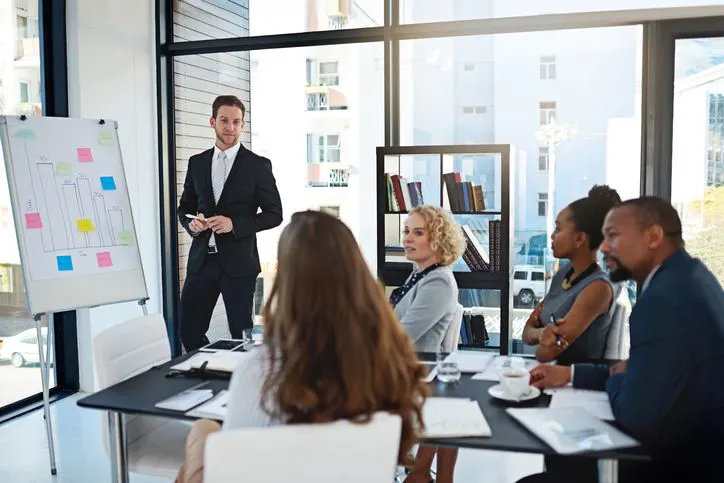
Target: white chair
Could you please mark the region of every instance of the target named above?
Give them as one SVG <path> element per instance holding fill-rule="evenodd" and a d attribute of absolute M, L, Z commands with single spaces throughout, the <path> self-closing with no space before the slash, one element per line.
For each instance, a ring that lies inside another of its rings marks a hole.
<path fill-rule="evenodd" d="M 111 386 L 170 360 L 171 356 L 165 321 L 162 315 L 148 315 L 135 318 L 107 329 L 93 339 L 93 353 L 100 390 Z M 126 420 L 128 467 L 131 472 L 174 479 L 184 461 L 186 440 L 190 427 L 190 423 L 163 418 L 133 415 L 127 415 Z M 109 440 L 106 412 L 104 413 L 102 424 L 104 445 L 108 452 Z"/>
<path fill-rule="evenodd" d="M 446 332 L 442 342 L 442 348 L 443 352 L 450 353 L 456 351 L 459 343 L 461 326 L 464 313 L 464 307 L 458 303 L 456 312 L 454 313 L 452 321 Z"/>
<path fill-rule="evenodd" d="M 629 332 L 628 319 L 625 306 L 615 300 L 611 315 L 611 323 L 607 337 L 604 354 L 604 359 L 615 360 L 624 360 L 628 358 L 629 348 Z"/>
<path fill-rule="evenodd" d="M 369 423 L 363 424 L 343 420 L 331 423 L 288 425 L 265 428 L 242 429 L 215 433 L 208 437 L 205 448 L 204 483 L 236 483 L 240 481 L 275 483 L 286 483 L 290 481 L 313 481 L 317 483 L 356 483 L 387 482 L 392 480 L 398 456 L 401 431 L 401 417 L 385 413 L 377 413 Z"/>

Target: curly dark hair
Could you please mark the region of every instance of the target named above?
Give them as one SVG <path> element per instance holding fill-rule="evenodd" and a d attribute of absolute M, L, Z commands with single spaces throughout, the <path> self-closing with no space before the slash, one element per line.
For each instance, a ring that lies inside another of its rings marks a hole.
<path fill-rule="evenodd" d="M 602 228 L 607 213 L 613 208 L 621 204 L 621 199 L 617 191 L 606 185 L 594 185 L 589 191 L 588 196 L 577 200 L 571 203 L 568 207 L 571 212 L 571 220 L 576 226 L 579 231 L 585 233 L 588 239 L 588 246 L 590 250 L 597 250 L 600 246 L 603 240 Z"/>
<path fill-rule="evenodd" d="M 320 423 L 343 419 L 367 422 L 375 412 L 384 411 L 399 415 L 403 421 L 398 461 L 406 464 L 409 451 L 418 440 L 423 429 L 422 406 L 430 390 L 423 380 L 426 371 L 418 360 L 414 345 L 396 318 L 382 287 L 372 275 L 352 233 L 344 223 L 329 214 L 316 211 L 294 213 L 280 238 L 278 248 L 278 271 L 268 300 L 264 307 L 265 341 L 270 355 L 269 370 L 262 389 L 262 407 L 272 417 L 286 423 Z"/>

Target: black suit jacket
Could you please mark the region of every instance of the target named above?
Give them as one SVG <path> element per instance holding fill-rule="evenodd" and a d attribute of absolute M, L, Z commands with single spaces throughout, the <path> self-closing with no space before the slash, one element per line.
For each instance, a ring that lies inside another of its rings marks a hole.
<path fill-rule="evenodd" d="M 208 246 L 211 229 L 194 236 L 189 229 L 190 219 L 184 215 L 202 213 L 207 217 L 223 215 L 232 219 L 233 232 L 215 235 L 218 252 L 215 256 L 221 257 L 224 272 L 231 277 L 256 276 L 261 271 L 257 248 L 256 233 L 280 225 L 282 221 L 282 205 L 270 161 L 241 146 L 240 147 L 217 204 L 214 199 L 211 176 L 213 148 L 193 156 L 189 159 L 187 173 L 178 208 L 178 218 L 182 226 L 194 237 L 188 257 L 187 270 L 191 275 L 200 270 L 208 254 Z"/>

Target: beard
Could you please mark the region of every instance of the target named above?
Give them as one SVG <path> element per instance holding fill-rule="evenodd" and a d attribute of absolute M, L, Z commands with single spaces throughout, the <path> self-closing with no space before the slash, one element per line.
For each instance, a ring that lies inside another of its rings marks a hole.
<path fill-rule="evenodd" d="M 629 280 L 633 278 L 633 274 L 628 268 L 624 267 L 618 259 L 614 257 L 605 257 L 606 265 L 608 271 L 609 277 L 613 283 L 623 282 Z M 613 268 L 611 267 L 610 262 L 614 264 Z"/>

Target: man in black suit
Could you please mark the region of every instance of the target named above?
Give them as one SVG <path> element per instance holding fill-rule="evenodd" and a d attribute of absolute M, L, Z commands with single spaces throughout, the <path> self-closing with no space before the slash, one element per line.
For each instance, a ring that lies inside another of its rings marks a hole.
<path fill-rule="evenodd" d="M 181 296 L 180 338 L 186 350 L 190 351 L 208 344 L 207 332 L 214 307 L 221 292 L 224 299 L 231 336 L 236 339 L 249 338 L 253 323 L 253 298 L 260 265 L 257 248 L 256 233 L 280 225 L 282 221 L 282 206 L 270 160 L 255 154 L 241 145 L 240 138 L 244 125 L 245 106 L 236 96 L 223 95 L 216 98 L 212 106 L 211 127 L 215 129 L 216 141 L 214 147 L 190 158 L 183 191 L 178 208 L 179 221 L 194 239 L 188 257 L 186 278 Z"/>

